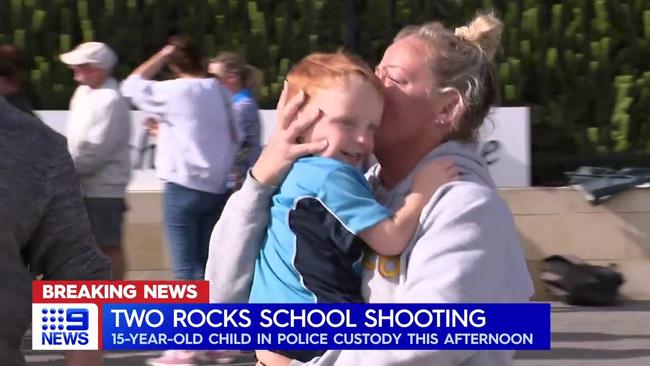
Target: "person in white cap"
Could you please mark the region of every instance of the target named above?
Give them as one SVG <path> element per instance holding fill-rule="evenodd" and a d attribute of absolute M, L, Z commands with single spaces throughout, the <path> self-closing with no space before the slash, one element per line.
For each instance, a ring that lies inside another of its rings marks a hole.
<path fill-rule="evenodd" d="M 112 279 L 122 279 L 125 271 L 125 262 L 122 247 L 122 230 L 124 214 L 126 210 L 125 191 L 130 178 L 131 164 L 129 148 L 131 128 L 129 104 L 120 94 L 118 82 L 110 75 L 117 62 L 117 56 L 109 46 L 100 42 L 88 42 L 81 44 L 71 51 L 60 55 L 60 59 L 73 70 L 74 80 L 80 84 L 70 102 L 67 126 L 68 147 L 81 182 L 86 210 L 91 224 L 91 230 L 99 247 L 111 260 Z"/>

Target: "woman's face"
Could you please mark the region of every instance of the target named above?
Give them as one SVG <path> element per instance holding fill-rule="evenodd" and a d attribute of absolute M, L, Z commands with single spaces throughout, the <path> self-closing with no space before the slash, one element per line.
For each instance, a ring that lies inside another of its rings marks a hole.
<path fill-rule="evenodd" d="M 208 64 L 208 73 L 212 74 L 219 81 L 234 94 L 238 92 L 242 88 L 237 77 L 231 73 L 227 73 L 224 64 L 215 62 Z"/>
<path fill-rule="evenodd" d="M 426 138 L 432 130 L 436 116 L 436 101 L 430 96 L 437 95 L 434 91 L 435 84 L 433 74 L 427 62 L 428 54 L 425 43 L 414 37 L 407 37 L 394 42 L 386 51 L 381 62 L 376 69 L 377 76 L 381 79 L 385 89 L 385 107 L 382 119 L 382 123 L 376 137 L 376 146 L 379 151 L 385 146 L 404 145 L 417 139 Z"/>

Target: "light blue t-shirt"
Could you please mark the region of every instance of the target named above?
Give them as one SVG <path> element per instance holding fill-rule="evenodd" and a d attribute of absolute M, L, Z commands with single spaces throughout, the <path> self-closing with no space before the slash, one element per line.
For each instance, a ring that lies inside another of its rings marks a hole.
<path fill-rule="evenodd" d="M 267 228 L 267 234 L 256 262 L 255 273 L 250 298 L 251 303 L 305 303 L 362 302 L 360 276 L 364 244 L 357 234 L 390 217 L 392 213 L 374 199 L 371 189 L 360 170 L 350 165 L 333 159 L 320 157 L 305 157 L 296 162 L 272 200 L 271 220 Z"/>

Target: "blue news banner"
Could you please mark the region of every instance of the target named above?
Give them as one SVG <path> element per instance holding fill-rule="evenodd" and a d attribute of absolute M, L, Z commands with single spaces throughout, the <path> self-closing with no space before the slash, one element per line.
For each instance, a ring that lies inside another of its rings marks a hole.
<path fill-rule="evenodd" d="M 296 350 L 350 349 L 412 349 L 491 350 L 550 349 L 550 305 L 541 303 L 523 304 L 104 304 L 102 314 L 102 330 L 103 350 L 222 349 L 252 350 L 259 349 Z"/>

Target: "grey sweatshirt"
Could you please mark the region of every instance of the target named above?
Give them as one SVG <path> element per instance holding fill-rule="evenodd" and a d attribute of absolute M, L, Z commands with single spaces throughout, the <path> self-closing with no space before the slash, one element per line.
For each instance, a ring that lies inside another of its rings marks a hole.
<path fill-rule="evenodd" d="M 129 103 L 121 96 L 116 79 L 109 78 L 98 88 L 93 89 L 84 85 L 78 87 L 71 100 L 67 124 L 68 147 L 81 182 L 84 197 L 123 198 L 130 178 L 131 168 L 130 147 L 131 125 Z"/>
<path fill-rule="evenodd" d="M 133 74 L 123 81 L 121 87 L 122 92 L 136 106 L 143 111 L 157 114 L 160 118 L 160 130 L 157 138 L 156 165 L 157 176 L 164 181 L 178 184 L 188 188 L 210 193 L 221 194 L 227 191 L 227 179 L 234 160 L 235 154 L 241 143 L 241 134 L 233 115 L 230 97 L 225 87 L 213 78 L 198 79 L 188 78 L 180 78 L 162 81 L 147 80 Z"/>
<path fill-rule="evenodd" d="M 477 154 L 476 145 L 447 142 L 430 152 L 407 178 L 390 190 L 381 187 L 377 178 L 380 168 L 376 165 L 367 175 L 379 202 L 394 210 L 401 206 L 410 189 L 415 172 L 425 163 L 440 157 L 451 157 L 461 173 L 461 181 L 445 184 L 432 197 L 420 215 L 419 226 L 407 249 L 398 257 L 379 258 L 376 254 L 366 259 L 362 281 L 362 293 L 367 302 L 388 303 L 404 303 L 527 302 L 532 295 L 533 289 L 511 212 L 496 190 L 485 165 Z M 249 177 L 240 191 L 231 196 L 212 234 L 206 277 L 211 283 L 211 302 L 246 302 L 250 288 L 254 264 L 269 217 L 269 206 L 273 188 L 264 187 Z M 383 351 L 345 350 L 327 352 L 321 357 L 311 361 L 309 365 L 378 365 L 493 366 L 512 365 L 513 351 Z"/>
<path fill-rule="evenodd" d="M 63 137 L 32 116 L 17 110 L 0 97 L 0 310 L 0 364 L 5 365 L 24 365 L 24 360 L 19 348 L 21 339 L 31 322 L 31 282 L 36 274 L 43 274 L 43 279 L 62 280 L 101 280 L 109 278 L 109 262 L 97 249 L 91 234 L 83 203 L 78 179 Z"/>

